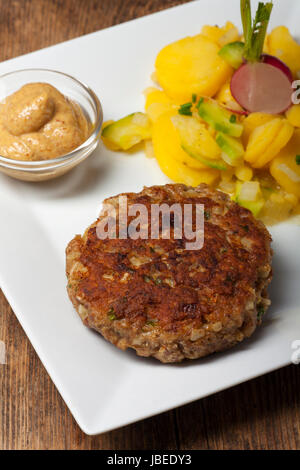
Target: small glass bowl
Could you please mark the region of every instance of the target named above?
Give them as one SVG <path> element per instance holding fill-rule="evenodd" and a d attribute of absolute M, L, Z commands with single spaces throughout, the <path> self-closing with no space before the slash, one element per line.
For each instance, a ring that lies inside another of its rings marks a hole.
<path fill-rule="evenodd" d="M 103 118 L 103 114 L 101 104 L 97 96 L 90 88 L 71 76 L 57 71 L 44 69 L 25 69 L 16 71 L 0 76 L 0 101 L 2 101 L 7 97 L 28 83 L 37 82 L 49 83 L 55 87 L 68 98 L 80 105 L 88 120 L 92 126 L 92 130 L 88 139 L 72 151 L 59 157 L 50 160 L 30 161 L 24 161 L 7 158 L 0 155 L 0 171 L 14 178 L 25 181 L 39 182 L 55 178 L 66 173 L 83 161 L 95 150 L 98 145 Z"/>

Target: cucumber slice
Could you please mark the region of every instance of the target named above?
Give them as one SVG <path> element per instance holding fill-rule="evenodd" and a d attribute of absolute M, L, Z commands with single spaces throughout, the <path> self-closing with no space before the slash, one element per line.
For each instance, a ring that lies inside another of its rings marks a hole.
<path fill-rule="evenodd" d="M 236 191 L 234 200 L 241 206 L 246 208 L 252 212 L 255 217 L 257 217 L 262 209 L 265 203 L 265 201 L 262 195 L 259 182 L 253 181 L 244 183 L 238 182 L 236 184 Z"/>
<path fill-rule="evenodd" d="M 184 151 L 191 157 L 199 161 L 206 166 L 211 168 L 216 169 L 223 171 L 228 169 L 228 168 L 224 161 L 220 160 L 212 160 L 204 158 L 201 154 L 195 152 L 195 149 L 194 149 L 187 145 L 182 144 L 181 146 Z"/>
<path fill-rule="evenodd" d="M 219 52 L 218 54 L 231 66 L 235 69 L 237 69 L 242 65 L 243 61 L 243 56 L 245 45 L 243 42 L 237 41 L 225 45 Z"/>
<path fill-rule="evenodd" d="M 197 104 L 199 116 L 216 130 L 234 137 L 241 137 L 243 130 L 243 126 L 240 124 L 235 122 L 232 118 L 233 113 L 229 111 L 218 105 L 217 101 L 210 100 L 206 101 L 205 100 L 201 101 Z"/>
<path fill-rule="evenodd" d="M 138 112 L 129 115 L 119 120 L 114 122 L 103 129 L 102 134 L 103 139 L 114 146 L 117 149 L 127 150 L 144 140 L 151 138 L 151 126 L 150 121 L 147 115 L 143 113 Z"/>
<path fill-rule="evenodd" d="M 243 161 L 244 151 L 243 145 L 236 139 L 224 134 L 219 132 L 216 137 L 216 141 L 219 146 L 223 151 L 222 156 L 225 162 L 234 167 L 241 165 Z"/>
<path fill-rule="evenodd" d="M 178 131 L 179 132 L 180 144 L 183 150 L 191 157 L 208 167 L 220 170 L 226 170 L 228 167 L 220 157 L 221 153 L 219 148 L 214 139 L 202 123 L 194 117 L 176 115 L 171 118 L 173 124 Z"/>

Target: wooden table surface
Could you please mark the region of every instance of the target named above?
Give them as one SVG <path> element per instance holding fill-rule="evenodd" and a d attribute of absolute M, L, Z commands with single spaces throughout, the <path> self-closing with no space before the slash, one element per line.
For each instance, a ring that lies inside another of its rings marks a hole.
<path fill-rule="evenodd" d="M 300 449 L 300 366 L 291 366 L 194 403 L 120 429 L 94 437 L 87 436 L 79 429 L 29 342 L 4 296 L 0 290 L 0 339 L 6 343 L 7 353 L 7 365 L 0 365 L 0 449 L 150 449 Z M 185 2 L 177 0 L 0 0 L 0 60 L 4 60 L 153 12 Z"/>

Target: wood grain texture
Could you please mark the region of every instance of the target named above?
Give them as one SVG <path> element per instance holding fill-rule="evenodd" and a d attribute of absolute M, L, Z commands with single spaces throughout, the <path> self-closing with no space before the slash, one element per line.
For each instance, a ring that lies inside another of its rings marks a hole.
<path fill-rule="evenodd" d="M 7 365 L 0 365 L 0 449 L 157 449 L 300 449 L 300 367 L 292 366 L 178 409 L 96 437 L 85 436 L 79 429 L 34 351 L 1 291 L 0 292 L 0 340 L 5 342 L 7 349 Z M 0 0 L 0 61 L 44 47 L 184 2 L 178 0 Z"/>

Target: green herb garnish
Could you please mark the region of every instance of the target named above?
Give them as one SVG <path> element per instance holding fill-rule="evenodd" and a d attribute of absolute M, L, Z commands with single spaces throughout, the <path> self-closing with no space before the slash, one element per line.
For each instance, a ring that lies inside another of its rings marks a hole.
<path fill-rule="evenodd" d="M 273 2 L 262 3 L 264 2 L 259 2 L 258 8 L 252 25 L 251 7 L 250 0 L 241 0 L 241 13 L 244 33 L 245 41 L 244 58 L 250 62 L 255 62 L 259 61 L 262 53 L 267 30 L 273 6 Z"/>
<path fill-rule="evenodd" d="M 197 95 L 195 94 L 196 93 L 192 94 L 192 103 L 195 103 L 197 99 Z"/>
<path fill-rule="evenodd" d="M 237 118 L 236 117 L 233 113 L 232 116 L 231 114 L 229 121 L 230 119 L 230 123 L 236 123 Z"/>
<path fill-rule="evenodd" d="M 192 102 L 187 102 L 189 103 L 182 104 L 178 110 L 178 113 L 182 115 L 192 116 L 192 110 L 191 112 Z"/>
<path fill-rule="evenodd" d="M 204 216 L 205 220 L 209 220 L 211 217 L 211 213 L 208 211 L 204 211 Z"/>
<path fill-rule="evenodd" d="M 260 306 L 257 311 L 257 319 L 260 320 L 261 320 L 265 312 L 265 308 L 264 310 L 263 306 Z"/>
<path fill-rule="evenodd" d="M 107 313 L 108 317 L 111 321 L 115 320 L 116 318 L 115 312 L 113 307 L 111 307 L 108 311 Z"/>
<path fill-rule="evenodd" d="M 160 285 L 162 282 L 163 281 L 159 278 L 157 278 L 156 280 L 155 278 L 155 283 L 156 285 Z"/>
<path fill-rule="evenodd" d="M 155 326 L 155 323 L 157 323 L 153 320 L 148 320 L 146 323 L 146 325 L 151 326 Z"/>
<path fill-rule="evenodd" d="M 143 277 L 145 282 L 150 283 L 151 282 L 151 278 L 148 276 L 146 275 Z"/>
<path fill-rule="evenodd" d="M 196 106 L 197 108 L 198 110 L 199 108 L 199 107 L 204 101 L 204 99 L 205 98 L 201 97 L 198 102 Z"/>
<path fill-rule="evenodd" d="M 297 155 L 295 161 L 296 159 L 296 164 L 299 165 L 300 165 L 300 155 Z"/>

